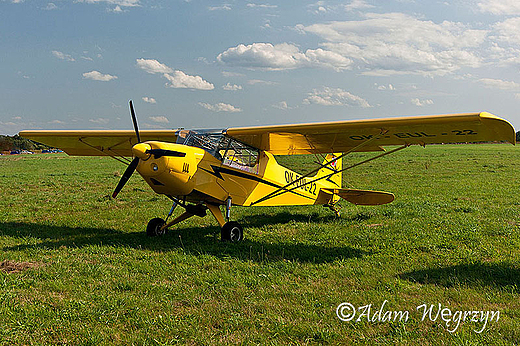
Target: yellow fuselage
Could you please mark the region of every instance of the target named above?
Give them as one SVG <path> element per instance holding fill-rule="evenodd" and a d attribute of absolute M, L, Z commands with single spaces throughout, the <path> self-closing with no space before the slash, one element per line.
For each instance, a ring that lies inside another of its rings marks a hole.
<path fill-rule="evenodd" d="M 155 192 L 179 198 L 185 198 L 187 202 L 197 203 L 206 202 L 217 204 L 225 204 L 227 199 L 231 198 L 233 205 L 248 206 L 254 205 L 263 206 L 298 205 L 326 204 L 332 202 L 333 195 L 320 192 L 320 188 L 340 188 L 337 183 L 325 179 L 305 184 L 314 179 L 310 177 L 305 178 L 287 188 L 288 190 L 298 185 L 296 189 L 259 202 L 260 199 L 298 179 L 301 175 L 278 164 L 273 155 L 267 152 L 261 151 L 254 167 L 241 166 L 232 162 L 222 161 L 200 148 L 179 144 L 151 141 L 140 144 L 153 149 L 161 149 L 185 153 L 185 157 L 177 157 L 146 155 L 134 149 L 134 154 L 141 158 L 137 169 L 140 174 Z"/>

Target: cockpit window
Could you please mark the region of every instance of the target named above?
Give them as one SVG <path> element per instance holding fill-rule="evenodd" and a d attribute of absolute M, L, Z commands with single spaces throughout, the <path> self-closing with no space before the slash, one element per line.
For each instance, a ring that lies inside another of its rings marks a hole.
<path fill-rule="evenodd" d="M 224 136 L 222 132 L 204 130 L 200 131 L 192 130 L 181 130 L 177 132 L 177 143 L 202 148 L 219 160 L 225 165 L 245 171 L 257 174 L 259 169 L 258 160 L 259 162 L 259 150 L 237 141 L 231 138 Z"/>

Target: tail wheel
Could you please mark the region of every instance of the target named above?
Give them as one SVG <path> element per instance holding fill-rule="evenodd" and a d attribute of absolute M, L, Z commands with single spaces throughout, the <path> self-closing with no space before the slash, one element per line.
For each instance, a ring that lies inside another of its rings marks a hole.
<path fill-rule="evenodd" d="M 232 221 L 225 223 L 221 230 L 221 237 L 222 241 L 237 242 L 242 241 L 243 239 L 243 228 L 238 222 Z"/>
<path fill-rule="evenodd" d="M 165 228 L 161 230 L 161 227 L 165 225 L 165 221 L 161 218 L 152 218 L 148 223 L 146 230 L 147 235 L 151 237 L 157 236 L 161 236 L 167 233 L 167 229 Z"/>

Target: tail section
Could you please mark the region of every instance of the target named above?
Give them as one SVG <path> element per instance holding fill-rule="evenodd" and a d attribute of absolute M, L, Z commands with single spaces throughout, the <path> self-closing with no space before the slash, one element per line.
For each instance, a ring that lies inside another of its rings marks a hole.
<path fill-rule="evenodd" d="M 316 176 L 318 178 L 324 177 L 329 175 L 342 169 L 342 158 L 336 159 L 335 158 L 340 156 L 340 153 L 336 153 L 334 154 L 328 154 L 324 160 L 323 165 L 330 161 L 330 163 L 319 170 Z M 324 182 L 328 182 L 331 188 L 341 188 L 342 184 L 342 174 L 343 173 L 339 172 L 323 180 Z"/>

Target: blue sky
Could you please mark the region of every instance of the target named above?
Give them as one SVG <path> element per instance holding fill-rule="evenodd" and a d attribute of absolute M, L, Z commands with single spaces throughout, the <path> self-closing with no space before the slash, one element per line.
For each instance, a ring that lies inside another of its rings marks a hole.
<path fill-rule="evenodd" d="M 133 98 L 141 128 L 223 128 L 237 126 L 359 119 L 414 115 L 488 111 L 507 119 L 519 130 L 520 120 L 520 2 L 513 0 L 423 1 L 404 0 L 302 1 L 269 1 L 97 0 L 0 0 L 0 134 L 14 134 L 23 129 L 128 129 L 132 128 L 127 101 Z"/>

